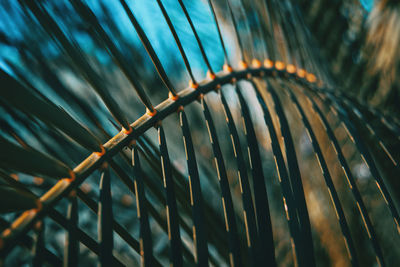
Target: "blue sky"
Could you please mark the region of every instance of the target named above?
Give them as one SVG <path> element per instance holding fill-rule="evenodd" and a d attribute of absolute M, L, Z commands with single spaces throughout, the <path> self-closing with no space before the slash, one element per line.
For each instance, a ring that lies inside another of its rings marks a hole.
<path fill-rule="evenodd" d="M 178 57 L 179 51 L 175 43 L 156 1 L 141 1 L 127 1 L 132 11 L 147 34 L 163 65 L 168 69 L 174 62 L 170 60 Z M 222 51 L 219 41 L 213 17 L 206 1 L 184 1 L 189 13 L 192 18 L 199 35 L 205 47 L 206 52 L 212 65 L 215 70 L 221 70 L 224 62 Z M 204 76 L 207 70 L 192 32 L 181 9 L 175 0 L 163 0 L 166 10 L 170 16 L 189 59 L 195 75 Z M 136 50 L 146 53 L 142 46 L 132 25 L 118 0 L 101 0 L 109 10 L 113 17 L 124 38 L 130 43 L 134 44 Z M 22 12 L 19 8 L 16 2 L 11 2 L 12 12 L 5 11 L 3 4 L 0 4 L 0 31 L 8 36 L 12 38 L 23 39 L 23 31 L 20 29 L 27 26 L 20 22 Z M 18 62 L 18 52 L 13 48 L 9 46 L 0 45 L 0 66 L 5 67 L 4 59 L 8 59 L 14 62 Z M 72 32 L 72 36 L 86 52 L 93 49 L 94 45 L 88 34 Z M 99 1 L 92 0 L 88 0 L 87 3 L 95 14 L 101 14 Z M 100 61 L 106 63 L 109 58 L 103 51 L 94 52 Z M 228 51 L 235 51 L 235 44 L 234 40 L 226 40 Z M 51 51 L 52 45 L 50 45 L 46 55 L 51 56 L 58 55 L 57 51 Z M 61 17 L 59 21 L 62 25 L 64 20 L 68 22 L 67 18 Z M 224 36 L 229 38 L 231 36 L 225 32 Z"/>
<path fill-rule="evenodd" d="M 374 4 L 374 0 L 360 0 L 360 2 L 365 9 L 366 10 L 369 12 L 370 11 L 371 11 Z"/>

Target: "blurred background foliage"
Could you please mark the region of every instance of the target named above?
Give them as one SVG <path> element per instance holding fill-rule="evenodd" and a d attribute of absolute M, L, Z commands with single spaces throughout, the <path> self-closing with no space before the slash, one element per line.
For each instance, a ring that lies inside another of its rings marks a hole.
<path fill-rule="evenodd" d="M 188 1 L 183 1 L 192 19 L 213 69 L 219 72 L 227 59 L 235 70 L 242 59 L 249 63 L 255 58 L 260 60 L 269 59 L 295 65 L 315 74 L 324 86 L 343 93 L 384 114 L 397 123 L 400 110 L 399 64 L 400 60 L 400 4 L 393 0 L 358 1 L 324 0 L 288 0 L 230 1 L 243 49 L 241 50 L 226 0 L 213 1 L 228 55 L 225 59 L 208 1 Z M 73 1 L 27 1 L 2 0 L 0 6 L 0 65 L 2 72 L 24 85 L 34 96 L 63 110 L 92 133 L 103 144 L 120 131 L 123 125 L 109 110 L 87 77 L 87 68 L 96 75 L 131 124 L 147 111 L 126 75 L 90 19 L 82 14 Z M 286 95 L 280 92 L 296 144 L 310 217 L 317 265 L 326 266 L 346 266 L 350 265 L 330 199 L 321 176 L 320 170 L 306 132 Z M 18 108 L 0 98 L 0 137 L 23 149 L 38 151 L 70 167 L 74 167 L 88 156 L 87 149 L 58 127 Z M 119 0 L 82 1 L 95 15 L 97 21 L 145 90 L 154 106 L 168 98 L 168 93 Z M 389 266 L 400 265 L 399 237 L 397 231 L 367 167 L 334 114 L 327 110 L 343 150 L 353 169 Z M 126 1 L 151 43 L 174 87 L 179 91 L 187 87 L 190 79 L 172 35 L 156 1 Z M 258 140 L 262 149 L 263 167 L 270 201 L 277 262 L 283 266 L 294 266 L 294 262 L 274 160 L 260 109 L 255 107 L 252 114 Z M 163 264 L 168 262 L 168 236 L 163 226 L 166 216 L 163 206 L 160 165 L 155 129 L 150 129 L 139 141 L 146 181 L 154 187 L 148 197 L 156 212 L 151 215 L 154 252 Z M 207 216 L 215 216 L 217 225 L 223 229 L 223 215 L 207 131 L 200 106 L 193 103 L 186 108 L 192 128 L 192 135 L 199 157 L 198 161 Z M 373 266 L 377 264 L 360 215 L 345 182 L 345 177 L 322 127 L 312 117 L 311 122 L 317 133 L 345 210 L 358 252 L 361 266 Z M 0 200 L 9 202 L 14 190 L 19 201 L 1 217 L 3 229 L 24 210 L 32 208 L 37 197 L 49 190 L 56 181 L 41 173 L 31 173 L 2 163 L 0 172 L 5 193 Z M 184 48 L 197 82 L 206 79 L 207 68 L 195 39 L 182 10 L 176 0 L 164 0 L 164 4 Z M 137 238 L 139 231 L 134 197 L 120 179 L 114 179 L 112 185 L 115 219 Z M 163 121 L 175 176 L 187 180 L 184 153 L 177 117 L 173 115 Z M 226 163 L 234 161 L 233 152 L 224 122 L 223 111 L 213 92 L 205 97 L 211 107 Z M 51 220 L 46 220 L 46 247 L 62 259 L 65 231 Z M 388 158 L 374 157 L 399 206 L 399 194 L 398 168 L 392 166 Z M 242 207 L 236 167 L 232 166 L 227 171 L 239 223 L 243 246 L 245 246 Z M 115 234 L 115 253 L 127 266 L 139 264 L 140 255 Z M 216 262 L 227 255 L 226 240 L 219 240 L 221 234 L 209 229 L 209 251 Z M 85 204 L 80 204 L 79 226 L 91 236 L 96 236 L 96 216 Z M 9 266 L 19 266 L 27 263 L 33 256 L 23 248 L 15 248 L 4 262 Z M 99 175 L 96 171 L 79 187 L 90 199 L 98 199 L 98 185 Z M 112 177 L 129 175 L 129 153 L 126 148 L 113 158 L 118 170 Z M 400 158 L 399 138 L 379 128 L 396 160 Z M 227 86 L 224 91 L 236 121 L 241 117 L 233 86 Z M 91 266 L 96 264 L 96 257 L 88 248 L 81 246 L 80 265 Z M 190 210 L 181 201 L 178 206 L 186 226 L 191 225 Z M 187 248 L 192 249 L 193 241 L 190 228 L 182 230 L 182 238 Z M 188 184 L 184 182 L 178 194 L 189 203 Z M 68 203 L 65 198 L 56 205 L 56 210 L 65 215 Z M 245 97 L 251 103 L 256 103 L 255 95 L 246 91 Z M 377 116 L 369 116 L 369 123 L 378 127 Z M 0 90 L 14 90 L 5 81 Z M 70 43 L 78 52 L 72 53 L 67 48 Z M 4 161 L 9 157 L 6 151 L 1 151 Z M 246 89 L 250 85 L 242 81 L 241 86 Z M 379 149 L 371 142 L 372 152 Z M 301 103 L 306 103 L 305 97 L 299 97 Z M 35 12 L 35 6 L 40 6 L 40 12 Z M 56 34 L 58 28 L 64 37 Z"/>

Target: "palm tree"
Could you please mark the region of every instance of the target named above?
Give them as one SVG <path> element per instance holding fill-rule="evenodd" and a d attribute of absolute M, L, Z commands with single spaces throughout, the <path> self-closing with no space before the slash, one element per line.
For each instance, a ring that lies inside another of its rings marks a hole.
<path fill-rule="evenodd" d="M 358 1 L 235 1 L 231 0 L 177 1 L 31 1 L 2 1 L 0 12 L 0 73 L 2 88 L 0 92 L 0 178 L 1 219 L 0 254 L 4 266 L 35 265 L 102 265 L 188 266 L 227 265 L 238 266 L 315 265 L 368 266 L 376 264 L 395 266 L 399 264 L 399 192 L 398 188 L 400 123 L 397 118 L 398 106 L 398 21 L 399 4 L 395 1 L 381 0 L 368 15 Z"/>

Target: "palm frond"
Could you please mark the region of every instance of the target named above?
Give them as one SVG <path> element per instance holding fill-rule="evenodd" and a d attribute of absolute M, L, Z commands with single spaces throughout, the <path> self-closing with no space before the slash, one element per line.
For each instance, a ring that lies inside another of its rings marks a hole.
<path fill-rule="evenodd" d="M 399 189 L 400 159 L 400 121 L 393 112 L 398 95 L 398 2 L 386 0 L 377 3 L 369 14 L 358 1 L 292 1 L 262 0 L 151 1 L 7 1 L 0 3 L 0 187 L 1 215 L 0 256 L 4 266 L 33 265 L 99 265 L 186 266 L 338 265 L 343 266 L 400 265 Z"/>

